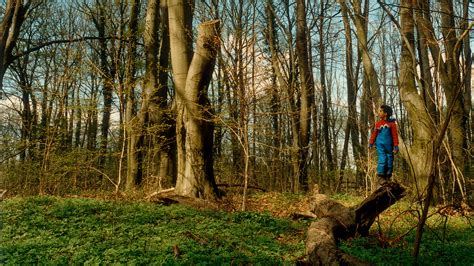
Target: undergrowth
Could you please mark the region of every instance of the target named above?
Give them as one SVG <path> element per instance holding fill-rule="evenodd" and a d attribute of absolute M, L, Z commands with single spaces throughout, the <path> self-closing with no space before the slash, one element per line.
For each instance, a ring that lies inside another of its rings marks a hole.
<path fill-rule="evenodd" d="M 417 261 L 412 257 L 413 245 L 415 241 L 416 229 L 420 213 L 417 207 L 405 201 L 397 203 L 380 215 L 372 226 L 368 237 L 357 237 L 342 242 L 339 247 L 347 253 L 360 258 L 365 261 L 380 265 L 474 265 L 474 217 L 457 213 L 446 214 L 443 207 L 432 207 L 427 222 L 425 226 L 421 244 L 419 257 Z"/>
<path fill-rule="evenodd" d="M 10 198 L 0 203 L 1 224 L 0 264 L 12 265 L 49 264 L 87 264 L 192 265 L 293 265 L 304 256 L 306 233 L 310 220 L 289 220 L 291 212 L 309 209 L 310 201 L 308 197 L 273 193 L 262 193 L 250 195 L 248 207 L 253 211 L 243 212 L 199 210 L 181 205 L 162 206 L 154 203 L 120 200 L 113 200 L 43 196 Z M 406 201 L 400 201 L 379 216 L 371 229 L 369 237 L 358 237 L 343 241 L 339 245 L 342 250 L 365 261 L 379 265 L 474 265 L 474 234 L 472 217 L 448 213 L 439 208 L 432 208 L 423 237 L 419 259 L 416 263 L 411 256 L 419 212 L 418 207 Z M 346 195 L 337 195 L 332 197 L 347 206 L 355 206 L 363 198 Z"/>
<path fill-rule="evenodd" d="M 201 211 L 180 205 L 164 206 L 150 203 L 117 202 L 92 199 L 65 199 L 41 196 L 43 197 L 15 198 L 9 199 L 1 203 L 1 241 L 0 264 L 14 265 L 21 264 L 163 264 L 171 265 L 193 264 L 291 264 L 303 255 L 305 225 L 287 219 L 275 218 L 268 213 L 237 212 L 233 213 L 210 211 Z"/>

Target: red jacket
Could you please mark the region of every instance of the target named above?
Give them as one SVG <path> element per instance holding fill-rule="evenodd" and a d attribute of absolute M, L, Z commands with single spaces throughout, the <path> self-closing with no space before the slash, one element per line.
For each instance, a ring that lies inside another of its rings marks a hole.
<path fill-rule="evenodd" d="M 394 146 L 399 146 L 397 128 L 396 124 L 395 119 L 389 119 L 387 120 L 381 120 L 376 122 L 374 130 L 371 135 L 369 143 L 373 145 L 374 144 L 376 143 L 391 144 Z"/>

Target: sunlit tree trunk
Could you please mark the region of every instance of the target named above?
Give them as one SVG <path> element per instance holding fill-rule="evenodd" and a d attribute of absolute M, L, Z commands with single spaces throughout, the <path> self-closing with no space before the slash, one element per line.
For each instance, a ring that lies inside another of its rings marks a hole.
<path fill-rule="evenodd" d="M 212 111 L 207 96 L 207 89 L 212 76 L 216 54 L 219 46 L 219 21 L 212 21 L 201 24 L 199 28 L 196 50 L 191 62 L 192 49 L 191 37 L 192 7 L 188 1 L 169 0 L 168 4 L 171 51 L 171 60 L 173 71 L 173 75 L 177 99 L 177 125 L 178 169 L 176 187 L 176 193 L 180 195 L 212 199 L 217 198 L 217 188 L 214 177 L 212 152 L 213 148 L 213 124 L 211 120 Z"/>
<path fill-rule="evenodd" d="M 415 47 L 415 42 L 413 12 L 413 8 L 401 8 L 400 18 L 402 41 L 401 46 L 400 71 L 398 85 L 401 99 L 411 120 L 417 122 L 412 124 L 413 136 L 414 134 L 413 143 L 408 151 L 401 150 L 405 153 L 406 158 L 411 158 L 412 165 L 412 170 L 415 177 L 418 190 L 425 187 L 427 178 L 431 167 L 433 151 L 426 147 L 430 147 L 435 133 L 435 129 L 432 125 L 431 119 L 426 110 L 424 102 L 422 98 L 417 91 L 415 57 L 414 51 Z M 401 6 L 407 6 L 411 2 L 408 0 L 404 0 Z"/>
<path fill-rule="evenodd" d="M 462 39 L 456 35 L 456 31 L 451 29 L 455 29 L 453 3 L 449 0 L 443 0 L 438 3 L 441 10 L 441 27 L 443 50 L 436 37 L 432 21 L 430 19 L 430 14 L 416 13 L 416 20 L 419 31 L 426 37 L 436 71 L 439 75 L 440 83 L 444 91 L 448 103 L 453 103 L 453 108 L 448 132 L 449 144 L 449 149 L 448 153 L 452 157 L 454 171 L 453 182 L 455 188 L 460 194 L 461 198 L 465 199 L 464 184 L 462 177 L 458 173 L 464 169 L 466 141 L 465 135 L 467 131 L 467 115 L 465 114 L 463 92 L 465 86 L 461 81 L 462 76 L 460 66 L 459 56 L 462 51 L 461 47 Z M 425 7 L 429 6 L 429 2 L 425 0 L 419 0 L 420 7 Z"/>

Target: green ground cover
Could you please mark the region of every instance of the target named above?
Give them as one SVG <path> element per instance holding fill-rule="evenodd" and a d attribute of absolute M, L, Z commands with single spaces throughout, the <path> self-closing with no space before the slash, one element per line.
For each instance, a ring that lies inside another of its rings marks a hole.
<path fill-rule="evenodd" d="M 304 254 L 304 244 L 302 240 L 305 230 L 303 224 L 273 217 L 268 213 L 261 214 L 248 212 L 232 213 L 209 211 L 202 211 L 179 205 L 165 206 L 149 203 L 118 202 L 89 199 L 64 199 L 52 197 L 12 198 L 1 203 L 1 241 L 0 263 L 9 265 L 28 264 L 162 264 L 170 265 L 183 264 L 209 264 L 213 265 L 226 264 L 290 264 Z"/>
<path fill-rule="evenodd" d="M 90 264 L 187 265 L 293 265 L 304 256 L 304 243 L 309 222 L 275 217 L 269 212 L 232 212 L 199 210 L 181 205 L 166 206 L 145 202 L 120 201 L 80 198 L 64 198 L 45 196 L 6 199 L 0 203 L 0 265 L 17 265 L 46 264 L 51 265 Z M 341 249 L 364 260 L 380 265 L 414 265 L 411 254 L 417 217 L 414 208 L 402 202 L 395 205 L 383 214 L 373 226 L 369 237 L 351 239 L 340 244 Z M 470 216 L 442 215 L 435 212 L 430 218 L 422 243 L 418 265 L 474 265 L 474 229 Z M 299 198 L 277 198 L 273 194 L 271 198 L 258 198 L 258 203 L 264 201 L 267 208 L 285 208 L 284 204 L 295 206 Z M 335 196 L 336 199 L 352 205 L 358 198 Z"/>

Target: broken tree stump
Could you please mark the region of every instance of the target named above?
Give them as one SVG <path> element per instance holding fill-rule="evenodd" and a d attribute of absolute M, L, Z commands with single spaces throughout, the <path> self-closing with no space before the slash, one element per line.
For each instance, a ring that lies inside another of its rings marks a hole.
<path fill-rule="evenodd" d="M 405 196 L 405 190 L 400 184 L 393 182 L 389 182 L 384 184 L 358 205 L 351 208 L 346 207 L 339 203 L 322 194 L 313 195 L 311 209 L 320 219 L 312 223 L 309 227 L 306 242 L 306 251 L 310 264 L 315 265 L 369 265 L 369 264 L 357 258 L 340 251 L 337 247 L 337 241 L 358 235 L 367 236 L 370 228 L 377 216 L 399 200 Z"/>

